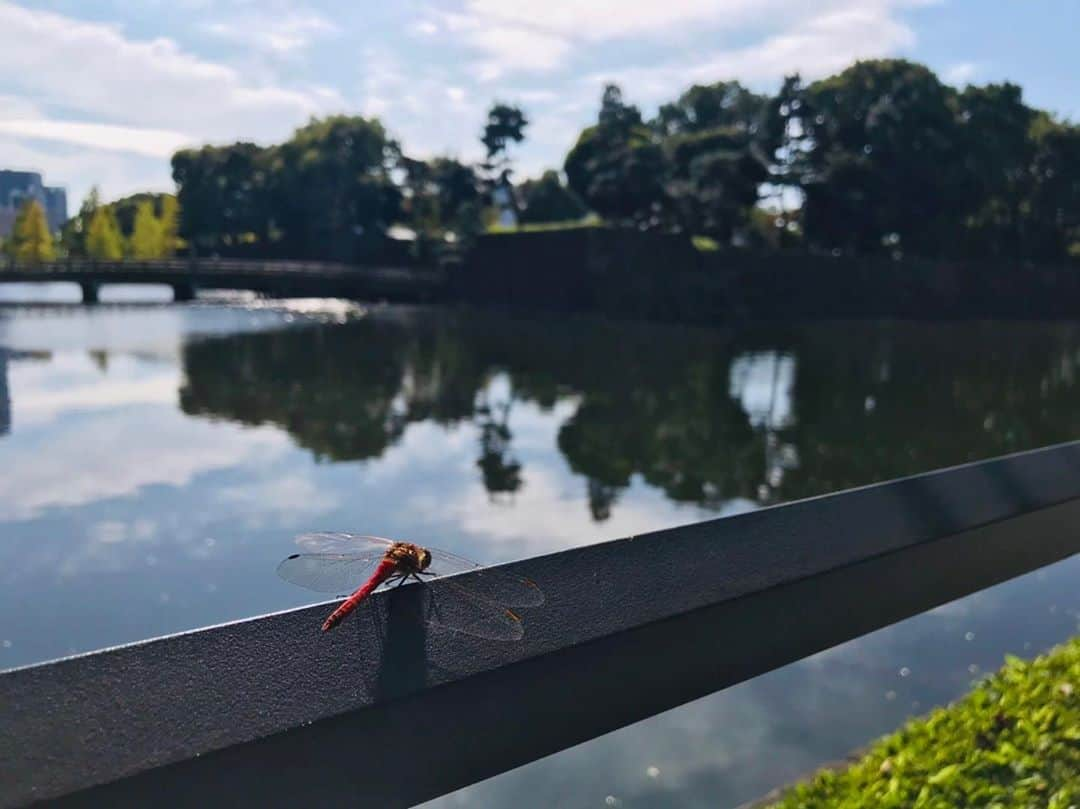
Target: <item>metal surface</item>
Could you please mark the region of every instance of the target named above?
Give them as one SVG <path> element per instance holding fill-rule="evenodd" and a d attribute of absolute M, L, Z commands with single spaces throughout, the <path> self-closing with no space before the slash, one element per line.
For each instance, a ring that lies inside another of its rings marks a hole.
<path fill-rule="evenodd" d="M 731 517 L 540 557 L 506 566 L 539 582 L 548 601 L 526 612 L 526 639 L 516 643 L 496 643 L 426 630 L 415 618 L 422 589 L 413 586 L 382 595 L 333 634 L 318 633 L 326 606 L 300 609 L 0 674 L 0 800 L 6 805 L 65 795 L 74 805 L 204 804 L 229 792 L 266 805 L 409 805 L 538 758 L 751 677 L 950 600 L 1080 551 L 1080 444 L 1073 443 Z"/>

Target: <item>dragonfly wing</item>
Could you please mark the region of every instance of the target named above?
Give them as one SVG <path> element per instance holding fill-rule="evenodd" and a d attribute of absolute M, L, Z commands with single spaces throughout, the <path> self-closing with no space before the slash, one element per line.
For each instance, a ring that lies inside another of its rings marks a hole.
<path fill-rule="evenodd" d="M 381 555 L 366 555 L 330 553 L 305 553 L 291 555 L 279 564 L 277 571 L 282 579 L 318 592 L 337 594 L 350 593 L 370 578 L 381 559 Z"/>
<path fill-rule="evenodd" d="M 520 640 L 524 634 L 524 627 L 521 618 L 510 609 L 475 596 L 468 590 L 450 581 L 441 581 L 428 588 L 430 592 L 427 602 L 426 615 L 427 623 L 440 628 L 490 640 L 501 641 Z"/>
<path fill-rule="evenodd" d="M 544 601 L 544 594 L 532 580 L 482 566 L 463 558 L 442 550 L 431 549 L 432 561 L 428 571 L 440 577 L 466 572 L 475 572 L 469 579 L 468 584 L 462 583 L 456 586 L 462 589 L 466 589 L 475 597 L 495 604 L 512 607 L 533 607 L 541 605 Z"/>
<path fill-rule="evenodd" d="M 378 537 L 340 532 L 315 532 L 298 535 L 294 540 L 306 554 L 340 554 L 359 557 L 373 555 L 379 559 L 394 542 L 390 540 Z"/>

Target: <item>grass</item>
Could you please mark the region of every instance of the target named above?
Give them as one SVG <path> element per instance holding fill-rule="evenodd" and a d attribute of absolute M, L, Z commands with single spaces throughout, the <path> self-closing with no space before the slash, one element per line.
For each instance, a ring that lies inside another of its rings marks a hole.
<path fill-rule="evenodd" d="M 487 229 L 487 233 L 502 234 L 511 233 L 574 230 L 578 229 L 604 227 L 605 223 L 597 217 L 591 216 L 578 220 L 525 224 L 514 226 L 492 225 Z"/>
<path fill-rule="evenodd" d="M 1029 663 L 1009 656 L 1004 667 L 961 700 L 908 723 L 897 732 L 876 742 L 862 758 L 845 770 L 823 770 L 808 781 L 788 789 L 770 809 L 854 809 L 862 807 L 940 809 L 956 807 L 981 807 L 999 809 L 1080 807 L 1080 636 Z"/>

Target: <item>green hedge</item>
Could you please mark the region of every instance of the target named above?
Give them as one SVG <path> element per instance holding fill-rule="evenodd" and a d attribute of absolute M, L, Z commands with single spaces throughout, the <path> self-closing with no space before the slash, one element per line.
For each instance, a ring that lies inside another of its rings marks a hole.
<path fill-rule="evenodd" d="M 959 807 L 1064 809 L 1080 806 L 1080 636 L 1029 663 L 1009 656 L 1005 666 L 958 702 L 913 721 L 894 734 L 879 741 L 857 763 L 843 770 L 826 770 L 784 793 L 773 809 L 838 809 L 910 807 L 945 809 Z"/>

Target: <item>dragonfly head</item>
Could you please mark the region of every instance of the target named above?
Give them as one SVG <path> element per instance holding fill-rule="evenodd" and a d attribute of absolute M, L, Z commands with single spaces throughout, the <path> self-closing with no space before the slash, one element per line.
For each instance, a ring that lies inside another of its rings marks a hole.
<path fill-rule="evenodd" d="M 425 548 L 419 548 L 418 561 L 419 569 L 422 571 L 427 569 L 431 562 L 431 552 Z"/>

